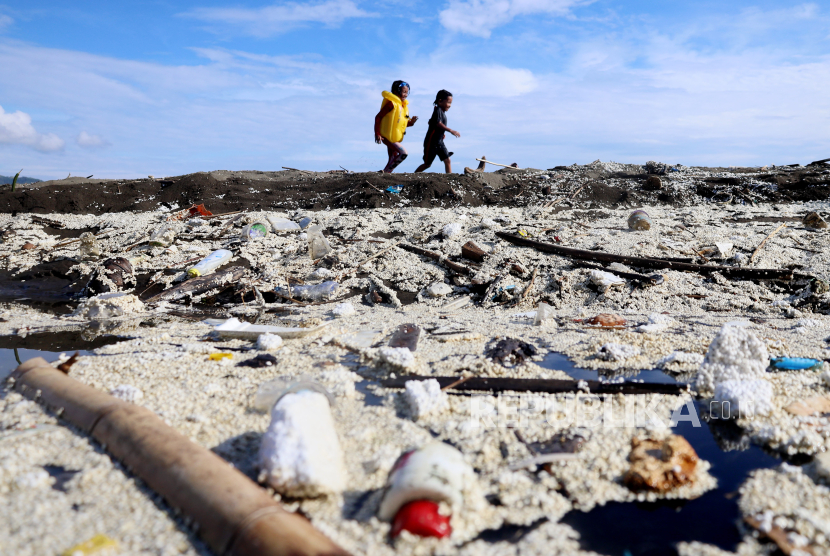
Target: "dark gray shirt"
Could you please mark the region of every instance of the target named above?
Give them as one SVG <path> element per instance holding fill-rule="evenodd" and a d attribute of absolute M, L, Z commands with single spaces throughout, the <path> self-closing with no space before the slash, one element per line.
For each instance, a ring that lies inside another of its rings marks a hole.
<path fill-rule="evenodd" d="M 433 143 L 443 140 L 445 136 L 445 131 L 436 124 L 439 122 L 445 126 L 447 125 L 447 119 L 445 111 L 436 105 L 432 115 L 428 123 L 428 128 L 424 142 L 425 147 Z"/>

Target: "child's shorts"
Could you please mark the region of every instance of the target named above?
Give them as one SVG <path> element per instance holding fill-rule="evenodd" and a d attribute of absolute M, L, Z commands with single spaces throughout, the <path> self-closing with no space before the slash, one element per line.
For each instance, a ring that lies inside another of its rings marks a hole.
<path fill-rule="evenodd" d="M 426 165 L 431 165 L 437 155 L 442 162 L 450 157 L 453 154 L 448 151 L 442 139 L 433 143 L 429 146 L 425 148 L 423 159 Z"/>

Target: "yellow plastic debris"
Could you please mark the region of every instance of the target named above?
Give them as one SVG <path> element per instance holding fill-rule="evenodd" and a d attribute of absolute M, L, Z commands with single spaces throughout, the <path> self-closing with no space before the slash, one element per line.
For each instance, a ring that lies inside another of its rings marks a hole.
<path fill-rule="evenodd" d="M 530 237 L 530 234 L 524 229 L 519 229 L 518 232 L 520 236 L 525 237 Z"/>
<path fill-rule="evenodd" d="M 118 543 L 113 539 L 103 534 L 98 534 L 88 540 L 64 551 L 61 556 L 85 556 L 96 555 L 105 551 L 118 548 Z"/>
<path fill-rule="evenodd" d="M 232 359 L 233 356 L 232 353 L 215 353 L 209 355 L 209 359 L 213 361 L 219 361 L 225 359 Z"/>

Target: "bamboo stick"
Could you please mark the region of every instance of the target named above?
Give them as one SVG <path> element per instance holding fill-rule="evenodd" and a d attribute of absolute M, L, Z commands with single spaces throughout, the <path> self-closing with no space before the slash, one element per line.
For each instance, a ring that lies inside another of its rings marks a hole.
<path fill-rule="evenodd" d="M 287 512 L 262 489 L 216 454 L 194 443 L 165 423 L 151 410 L 115 398 L 67 376 L 39 357 L 28 360 L 16 368 L 12 375 L 14 389 L 46 406 L 93 438 L 173 507 L 181 510 L 198 524 L 198 533 L 217 554 L 238 556 L 343 555 L 348 554 L 298 515 Z"/>

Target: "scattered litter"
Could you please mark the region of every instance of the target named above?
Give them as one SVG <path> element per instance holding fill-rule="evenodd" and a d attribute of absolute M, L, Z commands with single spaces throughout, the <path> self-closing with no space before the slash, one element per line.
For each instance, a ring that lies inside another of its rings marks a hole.
<path fill-rule="evenodd" d="M 614 274 L 598 270 L 591 270 L 590 274 L 591 282 L 599 287 L 600 291 L 604 293 L 612 287 L 625 285 L 626 281 L 623 279 L 618 277 Z"/>
<path fill-rule="evenodd" d="M 619 315 L 606 313 L 602 313 L 590 318 L 584 320 L 583 324 L 590 326 L 596 326 L 604 328 L 617 328 L 624 327 L 627 321 Z"/>
<path fill-rule="evenodd" d="M 658 313 L 651 313 L 648 318 L 648 323 L 638 326 L 635 330 L 642 333 L 658 334 L 667 330 L 677 322 L 672 317 Z"/>
<path fill-rule="evenodd" d="M 811 212 L 804 216 L 802 221 L 803 225 L 809 228 L 818 229 L 824 229 L 828 227 L 827 222 L 816 212 Z"/>
<path fill-rule="evenodd" d="M 627 222 L 629 229 L 639 231 L 648 231 L 651 227 L 651 219 L 645 211 L 641 210 L 634 210 L 628 218 Z"/>
<path fill-rule="evenodd" d="M 238 368 L 239 366 L 257 368 L 276 366 L 277 360 L 272 354 L 259 354 L 253 358 L 237 363 Z M 272 336 L 278 338 L 280 336 Z M 265 335 L 259 337 L 261 338 Z"/>
<path fill-rule="evenodd" d="M 285 218 L 269 215 L 266 219 L 271 225 L 273 233 L 288 232 L 297 232 L 302 228 L 295 222 Z"/>
<path fill-rule="evenodd" d="M 770 360 L 770 365 L 773 369 L 784 370 L 818 370 L 822 368 L 824 362 L 816 359 L 795 357 L 777 357 Z"/>
<path fill-rule="evenodd" d="M 646 490 L 661 492 L 667 492 L 684 485 L 693 483 L 695 479 L 695 473 L 698 461 L 698 456 L 686 439 L 678 435 L 670 435 L 667 439 L 663 440 L 632 438 L 632 449 L 629 459 L 631 466 L 624 478 L 625 485 L 630 489 L 635 491 Z"/>
<path fill-rule="evenodd" d="M 534 320 L 534 325 L 541 326 L 551 324 L 556 324 L 555 319 L 556 314 L 554 308 L 546 303 L 540 302 L 533 316 Z"/>
<path fill-rule="evenodd" d="M 393 467 L 387 482 L 386 489 L 378 511 L 378 517 L 384 521 L 393 521 L 392 536 L 405 530 L 420 536 L 446 537 L 452 533 L 449 516 L 440 516 L 438 504 L 428 505 L 407 506 L 417 501 L 448 502 L 454 513 L 464 510 L 464 492 L 469 490 L 469 484 L 476 480 L 475 473 L 465 461 L 461 452 L 445 443 L 431 442 L 421 448 L 403 453 Z"/>
<path fill-rule="evenodd" d="M 442 391 L 438 380 L 415 381 L 410 381 L 406 382 L 405 387 L 404 398 L 409 406 L 410 412 L 414 420 L 418 420 L 425 416 L 437 414 L 447 409 L 449 405 L 447 394 Z"/>
<path fill-rule="evenodd" d="M 463 230 L 462 224 L 455 222 L 444 225 L 442 229 L 442 234 L 445 238 L 450 239 L 460 234 Z"/>
<path fill-rule="evenodd" d="M 485 352 L 486 357 L 508 368 L 516 367 L 525 363 L 526 359 L 537 354 L 536 348 L 530 344 L 514 338 L 507 338 L 501 340 Z"/>
<path fill-rule="evenodd" d="M 336 317 L 344 317 L 354 315 L 356 311 L 355 310 L 354 305 L 350 302 L 346 302 L 336 305 L 332 310 L 332 314 Z"/>
<path fill-rule="evenodd" d="M 452 287 L 443 282 L 436 282 L 427 287 L 426 291 L 429 296 L 434 298 L 443 297 L 453 292 Z"/>
<path fill-rule="evenodd" d="M 226 352 L 221 352 L 219 353 L 213 353 L 208 356 L 208 359 L 212 361 L 221 361 L 227 359 L 229 360 L 233 358 L 233 354 Z"/>
<path fill-rule="evenodd" d="M 294 285 L 290 287 L 290 297 L 297 299 L 305 300 L 315 302 L 330 300 L 336 293 L 340 283 L 333 281 L 326 281 L 316 285 Z M 289 293 L 287 288 L 278 287 L 274 291 L 287 297 Z"/>
<path fill-rule="evenodd" d="M 89 232 L 84 232 L 80 237 L 79 255 L 81 259 L 86 261 L 93 260 L 97 260 L 101 255 L 101 249 L 94 235 Z"/>
<path fill-rule="evenodd" d="M 378 349 L 381 362 L 385 363 L 394 368 L 409 369 L 415 366 L 415 357 L 412 351 L 405 347 L 395 347 L 385 346 Z"/>
<path fill-rule="evenodd" d="M 328 397 L 316 391 L 304 389 L 284 394 L 271 409 L 271 423 L 262 438 L 259 454 L 259 481 L 268 484 L 278 492 L 295 497 L 309 497 L 341 493 L 347 486 L 347 475 L 342 451 L 332 416 Z"/>
<path fill-rule="evenodd" d="M 316 260 L 322 258 L 331 253 L 333 249 L 328 241 L 323 234 L 323 228 L 319 225 L 315 225 L 308 228 L 307 232 L 308 250 L 309 255 L 311 258 Z"/>
<path fill-rule="evenodd" d="M 118 544 L 115 540 L 103 534 L 98 534 L 87 540 L 64 551 L 60 556 L 106 556 L 110 553 L 113 553 L 119 549 Z"/>
<path fill-rule="evenodd" d="M 250 241 L 260 239 L 266 237 L 268 233 L 268 226 L 262 222 L 253 222 L 243 227 L 239 237 L 246 241 Z"/>
<path fill-rule="evenodd" d="M 242 322 L 235 318 L 230 318 L 222 324 L 215 327 L 214 330 L 220 337 L 227 338 L 234 338 L 256 340 L 263 334 L 274 334 L 279 336 L 284 339 L 300 338 L 317 332 L 327 327 L 331 322 L 326 322 L 318 326 L 305 328 L 301 327 L 281 327 L 266 325 L 256 325 Z"/>
<path fill-rule="evenodd" d="M 233 256 L 233 252 L 223 249 L 213 251 L 213 252 L 188 270 L 187 273 L 189 277 L 197 277 L 211 273 L 224 264 L 230 261 Z"/>
<path fill-rule="evenodd" d="M 398 194 L 402 191 L 403 187 L 402 185 L 395 185 L 387 187 L 386 191 L 394 194 Z"/>
<path fill-rule="evenodd" d="M 624 344 L 612 343 L 607 343 L 600 347 L 596 354 L 598 358 L 605 361 L 624 361 L 627 359 L 640 355 L 641 351 L 640 349 L 634 346 Z"/>
<path fill-rule="evenodd" d="M 389 342 L 389 346 L 395 348 L 405 348 L 413 352 L 417 351 L 417 346 L 420 335 L 421 329 L 414 324 L 403 324 L 398 327 Z"/>
<path fill-rule="evenodd" d="M 469 304 L 472 300 L 468 297 L 465 296 L 450 302 L 446 304 L 441 308 L 444 312 L 448 312 L 456 310 Z"/>
<path fill-rule="evenodd" d="M 283 342 L 282 337 L 276 334 L 264 333 L 257 337 L 256 349 L 262 351 L 276 351 L 282 346 Z"/>
<path fill-rule="evenodd" d="M 760 378 L 764 373 L 769 364 L 769 357 L 766 345 L 745 327 L 726 324 L 720 330 L 711 343 L 696 377 L 696 386 L 702 392 L 713 392 L 718 383 L 728 380 L 738 381 L 747 379 Z"/>

